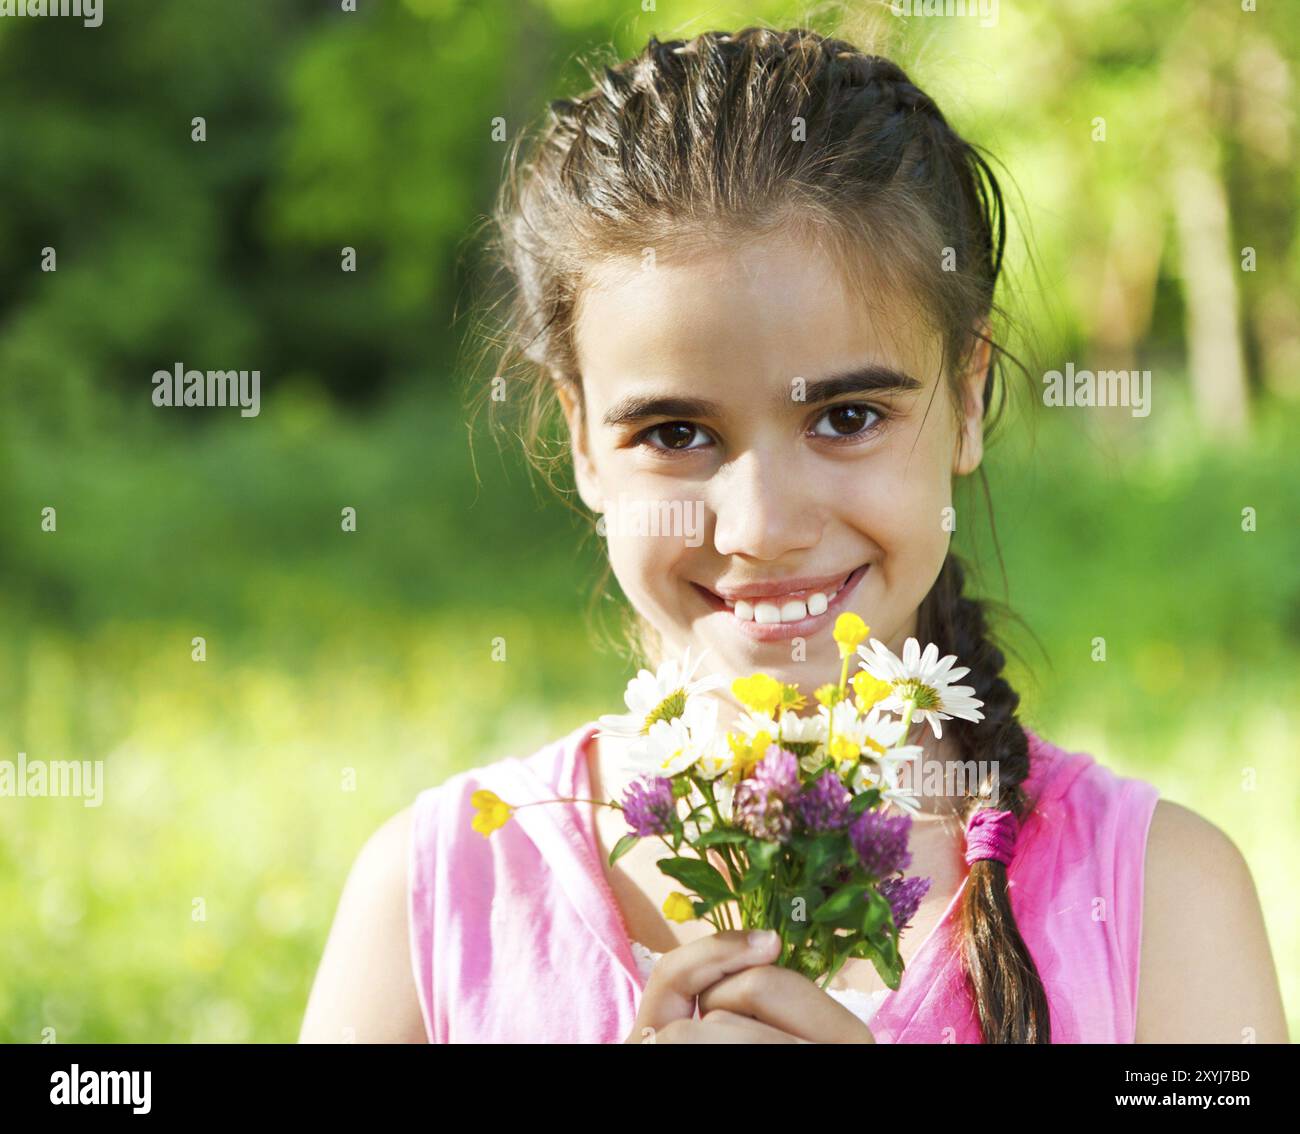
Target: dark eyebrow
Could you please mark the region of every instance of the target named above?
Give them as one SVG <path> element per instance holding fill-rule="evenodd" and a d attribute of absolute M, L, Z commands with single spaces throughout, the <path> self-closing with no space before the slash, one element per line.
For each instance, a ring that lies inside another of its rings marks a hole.
<path fill-rule="evenodd" d="M 883 365 L 870 364 L 844 373 L 806 382 L 801 400 L 795 402 L 792 391 L 777 396 L 773 408 L 780 409 L 788 405 L 805 406 L 816 405 L 846 394 L 916 391 L 923 388 L 923 384 L 915 378 Z M 630 395 L 614 405 L 604 416 L 604 424 L 608 426 L 624 425 L 653 417 L 680 418 L 719 418 L 725 415 L 722 405 L 707 399 L 675 396 Z"/>

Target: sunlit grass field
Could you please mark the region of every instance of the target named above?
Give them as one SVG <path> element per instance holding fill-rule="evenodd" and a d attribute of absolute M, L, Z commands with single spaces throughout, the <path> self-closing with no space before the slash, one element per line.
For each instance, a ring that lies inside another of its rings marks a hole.
<path fill-rule="evenodd" d="M 626 664 L 593 644 L 584 611 L 597 571 L 596 548 L 577 521 L 479 442 L 476 479 L 459 411 L 423 399 L 362 415 L 345 414 L 301 389 L 268 401 L 261 418 L 199 430 L 128 419 L 107 439 L 58 445 L 10 437 L 0 503 L 15 521 L 0 560 L 0 756 L 105 761 L 105 801 L 0 798 L 0 1040 L 58 1041 L 292 1041 L 347 869 L 367 834 L 421 790 L 463 767 L 535 748 L 620 703 Z M 991 451 L 990 474 L 1011 605 L 1037 637 L 1007 625 L 1026 722 L 1063 747 L 1089 751 L 1121 774 L 1143 777 L 1225 829 L 1247 855 L 1261 893 L 1294 1037 L 1300 1037 L 1300 935 L 1292 874 L 1300 855 L 1300 535 L 1293 506 L 1300 456 L 1282 443 L 1282 419 L 1262 422 L 1258 443 L 1237 455 L 1109 432 L 1063 414 Z M 978 495 L 960 497 L 957 539 L 979 559 L 984 592 L 1004 597 Z M 40 531 L 40 508 L 57 507 L 57 532 Z M 357 508 L 357 532 L 340 530 L 342 507 Z M 1255 508 L 1257 531 L 1242 531 L 1242 508 Z M 193 638 L 205 638 L 206 661 L 192 661 Z M 506 660 L 491 657 L 496 637 L 506 639 Z M 1095 638 L 1105 638 L 1106 661 L 1093 660 Z"/>

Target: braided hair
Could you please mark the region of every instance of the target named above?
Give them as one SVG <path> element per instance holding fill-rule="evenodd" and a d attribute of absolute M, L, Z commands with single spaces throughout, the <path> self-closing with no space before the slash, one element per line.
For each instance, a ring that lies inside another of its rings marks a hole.
<path fill-rule="evenodd" d="M 717 31 L 663 43 L 652 36 L 638 56 L 591 71 L 592 88 L 580 96 L 552 101 L 540 129 L 516 136 L 492 217 L 491 257 L 507 275 L 509 307 L 500 323 L 480 330 L 488 349 L 502 350 L 493 373 L 512 376 L 528 392 L 507 405 L 524 413 L 520 435 L 531 462 L 549 482 L 568 454 L 552 433 L 558 384 L 584 406 L 574 344 L 573 315 L 586 270 L 605 257 L 639 255 L 644 248 L 723 245 L 800 224 L 813 226 L 848 281 L 858 281 L 869 257 L 878 282 L 911 290 L 942 336 L 944 365 L 957 406 L 956 375 L 982 340 L 992 348 L 984 390 L 985 429 L 990 428 L 1006 395 L 1000 368 L 1006 353 L 988 335 L 1006 239 L 999 183 L 982 155 L 954 131 L 936 105 L 894 62 L 807 29 L 747 28 L 733 34 Z M 966 665 L 986 715 L 980 723 L 953 721 L 953 731 L 966 758 L 997 763 L 999 792 L 995 805 L 1023 819 L 1029 806 L 1020 787 L 1030 771 L 1027 738 L 1016 717 L 1019 698 L 1003 676 L 1004 656 L 989 639 L 984 607 L 963 593 L 963 569 L 951 552 L 920 609 L 918 632 Z M 986 1042 L 1050 1042 L 1049 1014 L 1042 982 L 1015 922 L 1002 863 L 980 860 L 971 869 L 959 918 L 963 967 Z M 634 626 L 640 644 L 654 640 L 649 626 Z"/>
<path fill-rule="evenodd" d="M 964 571 L 959 558 L 950 552 L 918 615 L 918 631 L 923 641 L 934 642 L 942 654 L 953 653 L 971 670 L 966 679 L 982 702 L 983 719 L 977 723 L 956 719 L 948 723 L 965 759 L 979 768 L 996 767 L 997 797 L 988 801 L 993 808 L 1012 811 L 1022 823 L 1031 807 L 1021 786 L 1031 770 L 1027 737 L 1016 716 L 1020 698 L 1003 675 L 1004 655 L 989 637 L 984 604 L 964 594 Z M 958 919 L 964 971 L 972 990 L 982 1032 L 988 1042 L 1050 1042 L 1050 1017 L 1045 993 L 1033 959 L 1017 927 L 1008 896 L 1006 865 L 993 858 L 972 863 Z M 981 800 L 973 795 L 965 803 L 964 818 L 968 819 Z"/>

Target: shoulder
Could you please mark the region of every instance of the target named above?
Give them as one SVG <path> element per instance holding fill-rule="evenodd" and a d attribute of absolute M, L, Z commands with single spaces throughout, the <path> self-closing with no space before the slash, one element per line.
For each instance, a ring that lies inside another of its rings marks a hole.
<path fill-rule="evenodd" d="M 1152 815 L 1145 856 L 1144 910 L 1152 933 L 1144 935 L 1144 943 L 1159 944 L 1161 921 L 1196 922 L 1216 921 L 1223 931 L 1235 931 L 1236 926 L 1223 924 L 1221 915 L 1245 915 L 1257 900 L 1252 875 L 1241 851 L 1224 831 L 1197 812 L 1171 801 L 1159 800 Z"/>
<path fill-rule="evenodd" d="M 313 985 L 299 1038 L 301 1042 L 422 1042 L 426 1037 L 410 961 L 407 906 L 408 868 L 413 809 L 410 805 L 383 822 L 362 845 L 351 866 Z"/>
<path fill-rule="evenodd" d="M 1229 836 L 1216 825 L 1195 811 L 1172 801 L 1162 799 L 1157 803 L 1152 817 L 1147 849 L 1147 874 L 1162 877 L 1184 870 L 1190 862 L 1203 877 L 1211 875 L 1236 881 L 1249 876 L 1244 857 Z"/>
<path fill-rule="evenodd" d="M 344 889 L 344 898 L 366 907 L 368 912 L 376 912 L 377 906 L 404 912 L 408 873 L 410 841 L 417 806 L 412 803 L 386 820 L 366 839 L 354 859 Z"/>
<path fill-rule="evenodd" d="M 389 893 L 404 890 L 407 878 L 407 858 L 415 805 L 410 804 L 382 823 L 368 838 L 358 853 L 351 872 L 365 882 L 374 884 Z"/>
<path fill-rule="evenodd" d="M 1285 1027 L 1277 978 L 1255 884 L 1245 857 L 1227 833 L 1192 809 L 1162 799 L 1154 808 L 1146 845 L 1137 1030 L 1137 1042 L 1285 1042 Z"/>
<path fill-rule="evenodd" d="M 1198 907 L 1201 913 L 1209 912 L 1203 903 L 1213 903 L 1215 912 L 1224 912 L 1235 904 L 1239 913 L 1248 896 L 1254 897 L 1253 881 L 1244 856 L 1229 836 L 1216 825 L 1189 808 L 1167 800 L 1160 800 L 1153 811 L 1146 847 L 1144 881 L 1144 950 L 1169 944 L 1160 930 L 1163 924 L 1186 922 Z"/>

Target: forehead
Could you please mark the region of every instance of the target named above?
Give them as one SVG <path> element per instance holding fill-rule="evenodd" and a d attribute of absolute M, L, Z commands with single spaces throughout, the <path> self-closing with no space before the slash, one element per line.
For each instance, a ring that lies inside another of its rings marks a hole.
<path fill-rule="evenodd" d="M 723 248 L 693 251 L 688 254 L 621 259 L 590 268 L 580 292 L 574 320 L 574 344 L 586 394 L 593 403 L 606 402 L 617 396 L 628 380 L 640 378 L 689 384 L 697 394 L 702 383 L 725 398 L 728 386 L 752 390 L 756 384 L 788 384 L 793 377 L 816 378 L 871 361 L 889 366 L 928 384 L 936 380 L 941 357 L 940 340 L 908 293 L 885 284 L 884 273 L 873 271 L 864 259 L 861 276 L 849 280 L 831 255 L 804 236 L 779 234 Z"/>

